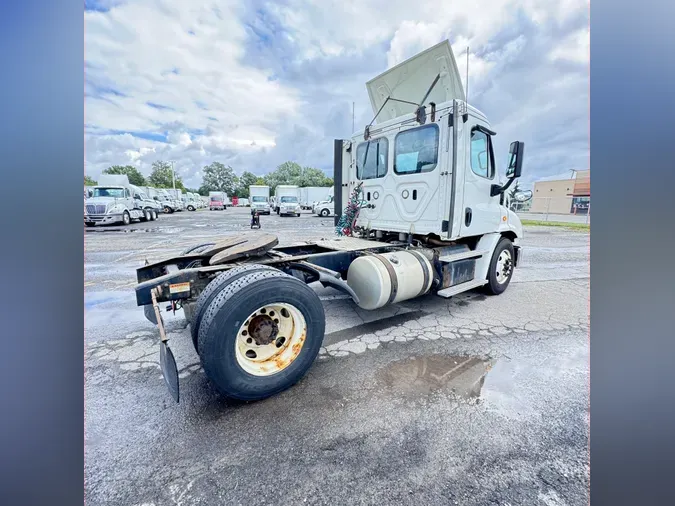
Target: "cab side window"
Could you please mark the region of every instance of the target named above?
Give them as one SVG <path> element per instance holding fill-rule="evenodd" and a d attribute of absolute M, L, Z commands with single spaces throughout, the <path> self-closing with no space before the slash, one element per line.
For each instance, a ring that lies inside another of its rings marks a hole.
<path fill-rule="evenodd" d="M 489 136 L 482 131 L 475 129 L 471 131 L 471 144 L 470 148 L 471 166 L 471 170 L 477 175 L 491 180 L 494 176 L 494 166 L 491 143 Z"/>

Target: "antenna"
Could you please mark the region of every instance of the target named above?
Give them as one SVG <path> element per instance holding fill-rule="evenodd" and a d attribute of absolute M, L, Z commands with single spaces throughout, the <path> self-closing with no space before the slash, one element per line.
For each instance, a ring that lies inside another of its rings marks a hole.
<path fill-rule="evenodd" d="M 465 105 L 465 110 L 462 116 L 464 122 L 468 121 L 468 108 L 469 86 L 469 47 L 468 45 L 466 51 L 467 55 L 466 74 L 466 82 Z"/>
<path fill-rule="evenodd" d="M 352 134 L 354 133 L 355 129 L 355 102 L 353 102 L 352 107 Z"/>

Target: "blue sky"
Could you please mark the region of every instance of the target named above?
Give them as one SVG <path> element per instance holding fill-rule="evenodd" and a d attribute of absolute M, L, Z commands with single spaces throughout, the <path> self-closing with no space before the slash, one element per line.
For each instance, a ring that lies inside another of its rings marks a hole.
<path fill-rule="evenodd" d="M 470 49 L 470 102 L 487 114 L 497 134 L 496 151 L 505 155 L 511 140 L 524 140 L 527 146 L 523 182 L 572 169 L 587 169 L 589 158 L 589 2 L 580 0 L 493 0 L 483 3 L 428 0 L 411 10 L 409 0 L 354 0 L 208 1 L 195 5 L 175 0 L 86 0 L 85 5 L 85 109 L 86 171 L 94 177 L 111 164 L 132 164 L 148 175 L 152 161 L 173 159 L 186 184 L 199 187 L 202 166 L 216 160 L 232 166 L 238 174 L 246 170 L 262 175 L 288 159 L 332 171 L 332 139 L 350 136 L 354 101 L 357 128 L 368 123 L 373 117 L 364 82 L 397 63 L 444 39 L 450 40 L 464 80 L 467 45 Z"/>

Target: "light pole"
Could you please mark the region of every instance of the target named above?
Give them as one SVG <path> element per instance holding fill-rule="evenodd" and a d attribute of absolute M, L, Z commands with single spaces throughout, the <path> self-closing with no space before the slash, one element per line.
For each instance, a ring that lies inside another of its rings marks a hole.
<path fill-rule="evenodd" d="M 170 160 L 172 171 L 172 180 L 173 190 L 175 190 L 176 189 L 175 184 L 175 178 L 174 165 L 175 161 L 174 160 Z"/>

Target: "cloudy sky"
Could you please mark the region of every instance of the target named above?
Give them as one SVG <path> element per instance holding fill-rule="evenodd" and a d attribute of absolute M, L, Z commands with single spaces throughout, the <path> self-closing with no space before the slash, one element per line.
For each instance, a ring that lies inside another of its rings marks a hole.
<path fill-rule="evenodd" d="M 446 39 L 451 42 L 463 81 L 466 70 L 466 47 L 470 46 L 470 102 L 487 114 L 496 133 L 496 155 L 502 172 L 510 140 L 526 141 L 526 153 L 523 182 L 573 169 L 587 169 L 589 160 L 589 7 L 588 0 L 488 0 L 481 2 L 386 0 L 194 0 L 85 0 L 85 107 L 86 173 L 94 177 L 112 164 L 132 164 L 147 176 L 153 161 L 173 159 L 187 187 L 199 187 L 202 167 L 215 160 L 231 165 L 239 175 L 244 169 L 262 175 L 288 159 L 332 173 L 332 139 L 351 136 L 353 101 L 357 129 L 371 121 L 373 115 L 364 82 L 416 53 Z"/>

